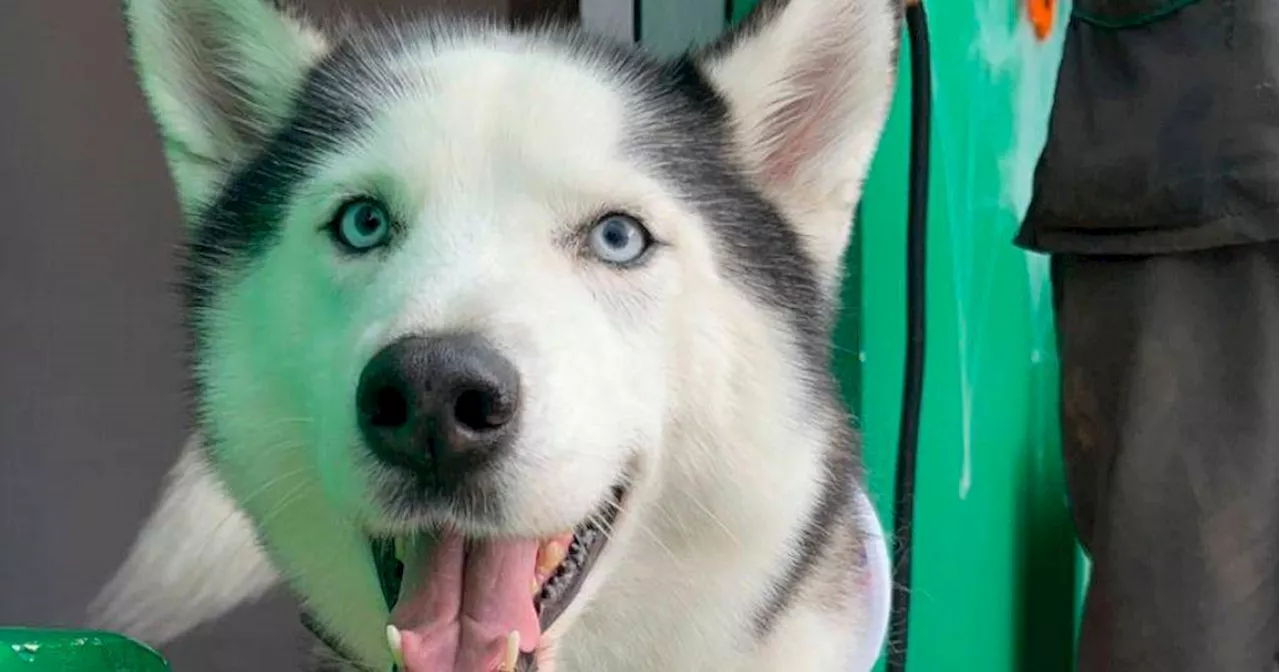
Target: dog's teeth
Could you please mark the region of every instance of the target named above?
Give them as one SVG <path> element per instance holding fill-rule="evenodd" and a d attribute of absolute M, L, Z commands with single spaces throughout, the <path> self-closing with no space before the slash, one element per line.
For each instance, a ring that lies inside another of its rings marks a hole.
<path fill-rule="evenodd" d="M 542 576 L 549 576 L 563 562 L 567 555 L 567 550 L 563 545 L 556 541 L 552 541 L 540 547 L 538 555 L 537 568 L 538 574 Z"/>
<path fill-rule="evenodd" d="M 400 537 L 394 537 L 394 555 L 397 561 L 403 563 L 406 556 L 404 539 Z"/>
<path fill-rule="evenodd" d="M 402 636 L 399 630 L 393 625 L 388 625 L 386 629 L 386 635 L 391 654 L 394 662 L 397 667 L 403 669 L 404 667 L 403 651 L 402 644 L 403 646 Z"/>
<path fill-rule="evenodd" d="M 519 656 L 520 635 L 518 631 L 511 631 L 507 637 L 505 653 L 503 661 L 498 672 L 515 672 Z"/>
<path fill-rule="evenodd" d="M 531 592 L 531 596 L 536 596 L 541 590 L 541 585 L 537 578 L 531 580 L 530 586 Z"/>

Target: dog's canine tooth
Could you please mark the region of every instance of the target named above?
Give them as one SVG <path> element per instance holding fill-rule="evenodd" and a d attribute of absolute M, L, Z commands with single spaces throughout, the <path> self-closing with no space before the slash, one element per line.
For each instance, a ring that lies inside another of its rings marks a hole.
<path fill-rule="evenodd" d="M 388 625 L 386 629 L 387 640 L 394 663 L 399 668 L 403 669 L 404 665 L 402 643 L 402 635 L 396 626 L 392 625 Z"/>
<path fill-rule="evenodd" d="M 511 631 L 507 637 L 504 658 L 498 672 L 515 672 L 519 656 L 520 635 L 519 631 Z"/>

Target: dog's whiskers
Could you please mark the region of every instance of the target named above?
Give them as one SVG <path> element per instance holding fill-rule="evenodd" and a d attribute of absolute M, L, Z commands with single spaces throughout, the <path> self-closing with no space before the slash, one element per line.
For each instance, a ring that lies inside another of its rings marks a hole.
<path fill-rule="evenodd" d="M 734 532 L 724 523 L 722 519 L 718 516 L 710 509 L 696 496 L 691 495 L 686 498 L 710 519 L 710 520 L 722 530 L 732 543 L 741 548 L 743 544 Z"/>
<path fill-rule="evenodd" d="M 199 556 L 206 553 L 226 524 L 238 516 L 247 516 L 245 509 L 255 501 L 266 494 L 278 485 L 306 475 L 310 470 L 306 468 L 298 468 L 279 475 L 269 480 L 260 487 L 242 498 L 237 498 L 233 510 L 223 517 L 210 529 L 204 532 L 202 544 L 195 555 Z M 237 550 L 232 557 L 239 557 L 241 551 Z"/>

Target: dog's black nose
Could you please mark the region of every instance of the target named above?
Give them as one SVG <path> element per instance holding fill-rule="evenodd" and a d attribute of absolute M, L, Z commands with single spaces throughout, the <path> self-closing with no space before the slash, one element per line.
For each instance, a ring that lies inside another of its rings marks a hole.
<path fill-rule="evenodd" d="M 375 355 L 364 368 L 357 390 L 357 407 L 360 427 L 368 446 L 382 462 L 407 468 L 433 483 L 444 485 L 448 481 L 461 479 L 507 447 L 512 438 L 519 401 L 519 375 L 512 363 L 481 337 L 470 334 L 405 337 L 389 345 Z"/>

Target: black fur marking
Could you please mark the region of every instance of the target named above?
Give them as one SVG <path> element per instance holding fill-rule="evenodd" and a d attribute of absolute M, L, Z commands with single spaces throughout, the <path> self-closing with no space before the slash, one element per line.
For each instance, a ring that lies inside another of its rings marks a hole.
<path fill-rule="evenodd" d="M 792 328 L 811 384 L 817 387 L 821 399 L 835 392 L 828 368 L 829 336 L 833 313 L 822 293 L 814 264 L 805 252 L 798 233 L 784 218 L 778 208 L 754 187 L 735 155 L 729 107 L 692 59 L 682 58 L 653 67 L 632 77 L 639 85 L 640 108 L 657 106 L 657 110 L 645 110 L 632 124 L 630 147 L 683 200 L 699 211 L 710 227 L 720 255 L 719 263 L 749 294 L 786 318 Z"/>
<path fill-rule="evenodd" d="M 758 635 L 770 633 L 779 616 L 785 612 L 805 579 L 811 575 L 830 547 L 835 527 L 841 523 L 853 505 L 856 485 L 860 477 L 858 462 L 859 447 L 854 431 L 843 423 L 835 432 L 836 438 L 828 449 L 825 462 L 826 476 L 818 498 L 810 512 L 810 516 L 799 536 L 794 560 L 782 577 L 773 584 L 766 602 L 755 615 L 754 624 Z"/>
<path fill-rule="evenodd" d="M 197 425 L 204 429 L 210 458 L 217 459 L 215 428 L 203 416 L 204 383 L 198 364 L 202 357 L 204 321 L 217 293 L 253 266 L 278 239 L 280 224 L 295 190 L 320 159 L 365 127 L 377 109 L 372 106 L 386 91 L 369 91 L 370 83 L 387 80 L 383 63 L 394 55 L 383 42 L 371 42 L 368 34 L 354 33 L 338 43 L 310 70 L 295 99 L 291 114 L 251 160 L 228 179 L 220 194 L 196 219 L 184 251 L 181 284 L 188 341 L 189 369 L 194 372 L 190 383 Z"/>
<path fill-rule="evenodd" d="M 813 260 L 805 252 L 798 234 L 772 202 L 754 187 L 735 156 L 728 105 L 690 56 L 659 64 L 626 52 L 614 63 L 623 79 L 634 84 L 641 114 L 632 120 L 631 148 L 668 186 L 701 213 L 711 228 L 720 256 L 719 262 L 749 295 L 783 316 L 789 323 L 818 415 L 844 416 L 833 409 L 843 409 L 829 365 L 835 310 L 822 293 Z M 834 528 L 853 501 L 860 461 L 856 436 L 845 420 L 835 423 L 825 462 L 826 478 L 808 519 L 795 540 L 796 558 L 765 594 L 754 622 L 758 635 L 767 635 L 828 549 Z M 776 10 L 779 3 L 771 3 L 747 20 L 747 30 L 753 30 L 763 12 Z"/>
<path fill-rule="evenodd" d="M 284 210 L 295 189 L 318 158 L 358 131 L 370 116 L 370 111 L 351 89 L 353 83 L 361 81 L 361 72 L 372 66 L 361 60 L 349 43 L 339 46 L 322 60 L 309 74 L 295 102 L 293 115 L 248 164 L 230 178 L 220 195 L 198 218 L 188 249 L 185 273 L 185 298 L 189 315 L 209 307 L 209 300 L 218 288 L 218 277 L 242 270 L 264 254 L 276 238 Z"/>
<path fill-rule="evenodd" d="M 823 296 L 813 261 L 805 254 L 800 238 L 775 205 L 751 185 L 732 153 L 729 107 L 690 58 L 673 61 L 645 80 L 644 102 L 658 102 L 662 112 L 638 122 L 633 141 L 636 151 L 664 176 L 666 184 L 699 210 L 711 228 L 723 266 L 756 300 L 783 316 L 792 328 L 793 338 L 818 414 L 842 407 L 829 366 L 834 309 Z M 825 553 L 835 524 L 852 498 L 856 480 L 856 446 L 851 428 L 841 424 L 826 455 L 826 480 L 806 522 L 795 540 L 796 558 L 763 596 L 754 621 L 757 636 L 766 636 Z"/>
<path fill-rule="evenodd" d="M 787 318 L 818 413 L 836 416 L 824 465 L 827 477 L 795 542 L 795 559 L 763 596 L 753 624 L 761 638 L 771 632 L 778 618 L 786 611 L 801 586 L 828 552 L 834 528 L 851 508 L 860 475 L 860 450 L 855 432 L 835 409 L 843 409 L 829 365 L 835 308 L 822 293 L 813 260 L 806 254 L 799 236 L 775 205 L 751 184 L 734 151 L 729 106 L 697 65 L 718 55 L 757 31 L 786 6 L 785 0 L 765 0 L 731 33 L 699 52 L 657 67 L 632 63 L 628 79 L 638 83 L 638 107 L 644 110 L 632 123 L 632 149 L 709 222 L 721 256 L 720 264 L 758 301 Z"/>

